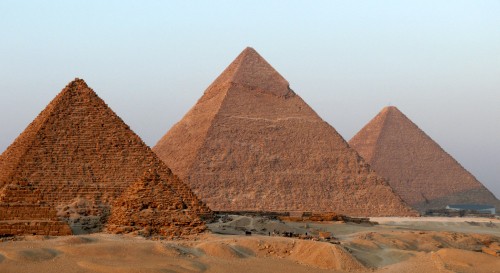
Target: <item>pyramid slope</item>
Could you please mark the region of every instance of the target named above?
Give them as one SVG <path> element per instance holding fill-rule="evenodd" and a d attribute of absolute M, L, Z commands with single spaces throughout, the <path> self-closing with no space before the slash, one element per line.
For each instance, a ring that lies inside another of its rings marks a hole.
<path fill-rule="evenodd" d="M 155 170 L 148 170 L 140 180 L 130 186 L 119 198 L 114 201 L 113 208 L 108 223 L 107 231 L 113 233 L 127 233 L 134 232 L 148 236 L 180 236 L 194 234 L 198 234 L 207 228 L 202 221 L 194 215 L 185 210 L 184 204 L 179 200 Z"/>
<path fill-rule="evenodd" d="M 489 191 L 472 175 L 409 119 L 395 107 L 386 107 L 354 136 L 348 143 L 359 152 L 379 174 L 387 178 L 390 184 L 401 197 L 409 204 L 422 211 L 429 209 L 442 208 L 449 204 L 461 203 L 474 204 L 490 204 L 498 206 L 498 201 L 493 194 Z"/>
<path fill-rule="evenodd" d="M 187 171 L 196 159 L 197 153 L 203 144 L 206 136 L 226 96 L 226 92 L 233 86 L 243 86 L 259 92 L 263 92 L 279 96 L 293 96 L 293 91 L 290 90 L 288 82 L 264 59 L 251 47 L 246 47 L 239 55 L 221 74 L 208 88 L 192 109 L 187 113 L 182 122 L 175 124 L 173 129 L 168 132 L 158 142 L 154 148 L 155 152 L 162 158 L 176 158 L 183 157 L 180 161 L 175 160 L 171 162 L 175 167 L 176 173 L 184 177 L 186 169 Z M 176 136 L 183 136 L 181 137 L 171 137 L 170 133 L 175 133 Z M 258 73 L 251 73 L 254 71 L 258 71 Z"/>
<path fill-rule="evenodd" d="M 0 185 L 4 185 L 24 178 L 40 190 L 42 200 L 61 209 L 72 203 L 77 199 L 84 199 L 107 206 L 131 184 L 138 180 L 146 170 L 153 168 L 157 169 L 169 186 L 191 210 L 201 214 L 209 211 L 205 205 L 199 201 L 187 186 L 178 179 L 137 135 L 79 78 L 67 85 L 0 157 Z M 97 214 L 105 214 L 105 209 Z"/>
<path fill-rule="evenodd" d="M 251 80 L 245 81 L 237 77 L 226 76 L 237 67 L 253 67 L 245 62 L 253 60 L 241 58 L 248 48 L 208 88 L 198 102 L 156 145 L 153 149 L 194 191 L 213 210 L 319 211 L 332 211 L 349 215 L 415 215 L 414 211 L 408 208 L 386 183 L 383 179 L 376 175 L 357 153 L 351 149 L 335 129 L 322 120 L 301 98 L 291 91 L 285 95 L 260 89 L 266 86 L 282 86 L 281 79 L 268 83 L 274 78 L 259 77 L 260 71 L 245 70 Z M 202 113 L 208 113 L 202 119 Z M 188 139 L 185 132 L 190 132 Z"/>

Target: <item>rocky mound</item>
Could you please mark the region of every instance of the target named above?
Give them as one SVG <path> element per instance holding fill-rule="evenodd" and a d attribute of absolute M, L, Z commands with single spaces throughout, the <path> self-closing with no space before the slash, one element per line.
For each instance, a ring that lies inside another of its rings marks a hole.
<path fill-rule="evenodd" d="M 71 223 L 78 223 L 78 229 L 81 224 L 90 223 L 93 231 L 95 223 L 105 221 L 111 202 L 123 193 L 125 189 L 142 177 L 144 171 L 154 168 L 175 194 L 184 204 L 186 208 L 198 214 L 209 213 L 208 209 L 170 170 L 151 150 L 97 95 L 82 79 L 76 79 L 66 86 L 11 145 L 0 156 L 0 188 L 15 181 L 24 179 L 39 190 L 41 199 L 51 206 L 57 207 L 61 216 Z M 88 211 L 100 219 L 90 221 L 86 218 L 81 220 L 68 218 L 75 215 L 70 208 L 76 203 L 87 203 L 93 205 Z"/>
<path fill-rule="evenodd" d="M 365 126 L 348 143 L 359 152 L 379 174 L 387 178 L 389 183 L 400 196 L 409 204 L 422 211 L 429 209 L 438 209 L 450 204 L 486 204 L 495 205 L 500 210 L 500 204 L 494 195 L 487 189 L 471 174 L 466 170 L 452 157 L 394 106 L 385 108 Z"/>
<path fill-rule="evenodd" d="M 364 161 L 329 124 L 324 121 L 297 95 L 290 89 L 287 81 L 252 48 L 246 48 L 208 88 L 196 104 L 153 148 L 160 158 L 178 174 L 211 209 L 221 211 L 330 211 L 353 216 L 416 215 L 415 211 L 409 208 L 381 177 L 374 173 Z"/>
<path fill-rule="evenodd" d="M 115 233 L 134 233 L 146 236 L 179 236 L 199 233 L 206 229 L 204 223 L 190 211 L 178 196 L 169 188 L 167 184 L 155 170 L 150 170 L 138 181 L 130 186 L 123 194 L 122 196 L 114 201 L 107 227 L 108 232 Z"/>

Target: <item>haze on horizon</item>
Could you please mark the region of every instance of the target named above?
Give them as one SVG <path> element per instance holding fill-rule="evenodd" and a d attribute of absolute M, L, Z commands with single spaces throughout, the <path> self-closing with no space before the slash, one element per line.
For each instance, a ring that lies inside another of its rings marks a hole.
<path fill-rule="evenodd" d="M 49 1 L 8 1 L 0 1 L 0 59 L 0 129 L 0 152 L 8 146 L 62 89 L 65 85 L 76 77 L 83 78 L 148 145 L 153 146 L 195 103 L 205 89 L 245 47 L 252 46 L 289 81 L 290 87 L 342 135 L 347 141 L 385 106 L 395 105 L 496 195 L 500 197 L 500 44 L 500 2 L 496 1 L 330 1 L 168 1 Z"/>

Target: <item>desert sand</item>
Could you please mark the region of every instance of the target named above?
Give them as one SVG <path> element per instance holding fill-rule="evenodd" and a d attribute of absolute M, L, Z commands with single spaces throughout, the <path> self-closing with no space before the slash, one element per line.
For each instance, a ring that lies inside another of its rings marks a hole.
<path fill-rule="evenodd" d="M 0 272 L 67 272 L 71 273 L 90 272 L 117 272 L 121 273 L 146 272 L 340 272 L 500 272 L 500 257 L 484 253 L 482 249 L 488 245 L 494 249 L 500 241 L 500 219 L 464 218 L 372 218 L 378 225 L 331 222 L 284 222 L 259 217 L 229 216 L 207 226 L 212 231 L 180 240 L 153 240 L 127 235 L 117 235 L 104 233 L 56 237 L 42 236 L 29 236 L 12 239 L 4 238 L 0 245 Z M 273 236 L 269 236 L 269 232 L 280 233 L 286 232 L 315 234 L 321 231 L 331 231 L 335 238 L 334 243 Z M 251 236 L 244 236 L 245 230 L 253 230 Z"/>

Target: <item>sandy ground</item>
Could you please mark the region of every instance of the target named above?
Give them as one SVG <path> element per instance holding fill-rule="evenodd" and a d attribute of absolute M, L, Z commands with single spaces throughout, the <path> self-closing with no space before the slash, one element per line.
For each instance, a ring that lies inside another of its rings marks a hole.
<path fill-rule="evenodd" d="M 481 252 L 482 247 L 500 242 L 500 220 L 469 218 L 373 218 L 379 225 L 343 223 L 312 223 L 282 222 L 258 217 L 230 216 L 222 221 L 208 225 L 213 232 L 183 240 L 167 241 L 154 241 L 138 237 L 104 234 L 98 234 L 58 237 L 26 237 L 21 240 L 0 242 L 0 273 L 17 272 L 70 272 L 127 272 L 261 272 L 381 272 L 500 272 L 500 258 Z M 316 234 L 321 231 L 331 231 L 338 240 L 339 244 L 273 236 L 268 233 L 282 233 L 286 231 L 301 234 Z M 252 230 L 252 236 L 244 236 L 244 230 Z"/>

